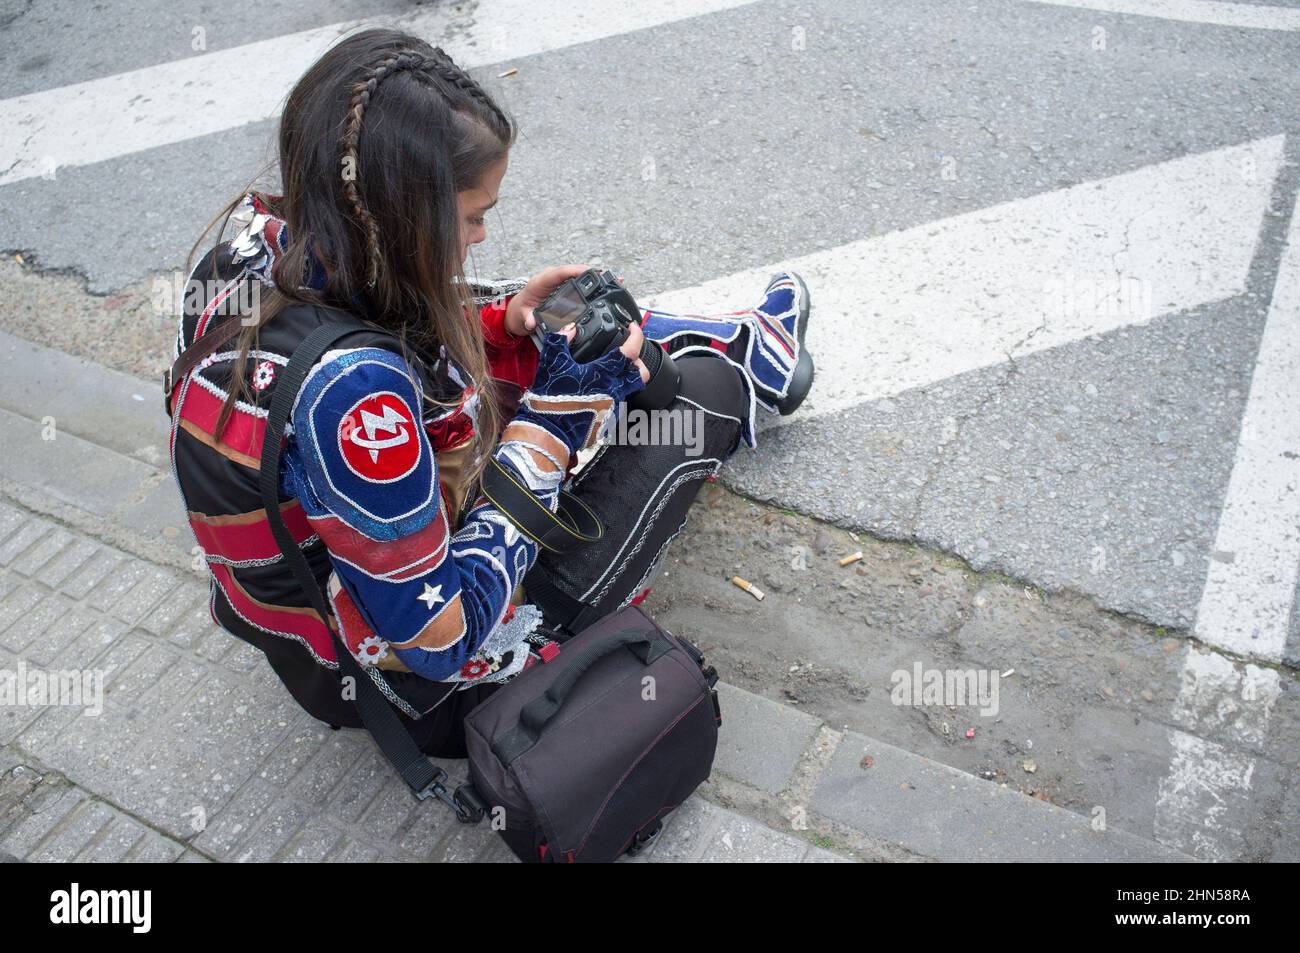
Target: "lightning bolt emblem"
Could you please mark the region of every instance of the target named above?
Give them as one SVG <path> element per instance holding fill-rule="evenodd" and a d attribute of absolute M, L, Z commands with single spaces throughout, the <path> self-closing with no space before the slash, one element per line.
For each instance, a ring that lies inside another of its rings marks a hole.
<path fill-rule="evenodd" d="M 378 415 L 364 408 L 360 410 L 361 427 L 352 429 L 347 438 L 354 444 L 368 451 L 372 462 L 377 462 L 380 450 L 403 445 L 411 439 L 410 431 L 401 425 L 411 422 L 395 408 L 388 405 L 383 405 L 383 415 Z M 376 433 L 391 433 L 392 437 L 377 438 Z"/>

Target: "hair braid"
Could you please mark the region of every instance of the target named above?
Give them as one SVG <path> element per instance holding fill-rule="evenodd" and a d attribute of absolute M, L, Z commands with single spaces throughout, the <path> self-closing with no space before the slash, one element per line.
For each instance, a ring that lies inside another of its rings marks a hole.
<path fill-rule="evenodd" d="M 354 86 L 341 143 L 342 161 L 349 166 L 343 180 L 344 193 L 365 233 L 367 250 L 367 286 L 373 288 L 377 283 L 382 261 L 377 223 L 362 200 L 357 183 L 360 173 L 359 143 L 365 111 L 378 85 L 386 78 L 398 72 L 409 71 L 437 76 L 449 87 L 475 103 L 495 120 L 499 129 L 510 129 L 511 123 L 502 110 L 468 73 L 456 64 L 444 50 L 432 47 L 432 56 L 416 51 L 406 51 L 390 55 L 370 69 L 366 77 Z"/>
<path fill-rule="evenodd" d="M 433 68 L 444 81 L 463 92 L 491 113 L 502 126 L 508 126 L 509 122 L 502 110 L 469 74 L 454 62 L 440 47 L 434 47 Z"/>
<path fill-rule="evenodd" d="M 371 289 L 377 284 L 381 258 L 377 223 L 363 202 L 357 184 L 360 173 L 359 143 L 364 113 L 378 85 L 387 77 L 404 70 L 425 71 L 430 65 L 430 58 L 418 53 L 404 52 L 389 56 L 373 67 L 365 78 L 354 86 L 345 124 L 342 142 L 342 159 L 349 167 L 343 177 L 343 190 L 366 234 L 367 254 L 367 284 Z"/>

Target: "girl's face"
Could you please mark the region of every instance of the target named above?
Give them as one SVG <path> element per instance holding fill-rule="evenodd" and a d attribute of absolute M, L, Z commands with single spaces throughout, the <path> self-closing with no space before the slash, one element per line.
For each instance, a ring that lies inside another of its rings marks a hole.
<path fill-rule="evenodd" d="M 461 226 L 461 255 L 462 263 L 467 259 L 470 246 L 486 240 L 485 213 L 497 204 L 502 180 L 507 170 L 508 154 L 487 169 L 482 179 L 476 187 L 457 193 L 459 215 Z"/>

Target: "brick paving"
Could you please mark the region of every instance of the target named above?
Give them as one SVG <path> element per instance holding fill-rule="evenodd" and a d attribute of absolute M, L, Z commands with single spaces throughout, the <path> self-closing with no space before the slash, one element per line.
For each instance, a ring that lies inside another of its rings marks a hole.
<path fill-rule="evenodd" d="M 461 826 L 441 804 L 417 803 L 363 731 L 332 731 L 299 709 L 256 650 L 215 627 L 207 612 L 207 583 L 200 575 L 154 565 L 7 502 L 0 502 L 0 671 L 78 671 L 102 678 L 102 711 L 95 715 L 73 705 L 0 704 L 0 851 L 31 861 L 514 861 L 513 856 L 486 826 Z M 660 838 L 639 861 L 840 861 L 841 856 L 696 795 L 671 815 Z M 465 778 L 464 761 L 439 761 L 453 780 Z"/>

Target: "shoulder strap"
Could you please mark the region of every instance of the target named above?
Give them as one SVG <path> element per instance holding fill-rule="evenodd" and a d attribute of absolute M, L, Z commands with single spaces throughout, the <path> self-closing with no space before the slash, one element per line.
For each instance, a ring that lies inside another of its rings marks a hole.
<path fill-rule="evenodd" d="M 434 795 L 451 806 L 461 821 L 471 822 L 480 820 L 441 785 L 447 773 L 430 762 L 401 723 L 400 718 L 372 679 L 383 677 L 373 669 L 363 670 L 329 623 L 330 615 L 326 600 L 299 546 L 295 543 L 283 519 L 279 504 L 280 451 L 285 427 L 304 379 L 323 353 L 339 338 L 357 331 L 357 326 L 334 321 L 314 329 L 294 351 L 288 364 L 279 374 L 267 422 L 261 458 L 259 480 L 262 500 L 274 538 L 296 578 L 332 635 L 341 676 L 351 676 L 356 684 L 356 704 L 364 724 L 391 763 L 420 801 Z"/>
<path fill-rule="evenodd" d="M 203 360 L 218 351 L 221 347 L 235 338 L 243 326 L 243 321 L 248 315 L 236 314 L 213 326 L 183 350 L 163 376 L 163 392 L 165 409 L 170 417 L 171 411 L 171 395 L 177 384 Z M 319 306 L 312 305 L 319 315 L 321 310 Z M 400 353 L 400 345 L 393 349 Z M 340 322 L 339 328 L 346 326 Z M 360 330 L 358 326 L 352 330 Z"/>
<path fill-rule="evenodd" d="M 245 316 L 236 314 L 229 317 L 219 324 L 207 331 L 180 354 L 170 368 L 163 373 L 163 392 L 165 407 L 170 417 L 171 411 L 170 397 L 175 385 L 196 367 L 203 359 L 217 352 L 219 348 L 237 335 L 242 325 L 242 321 Z"/>

